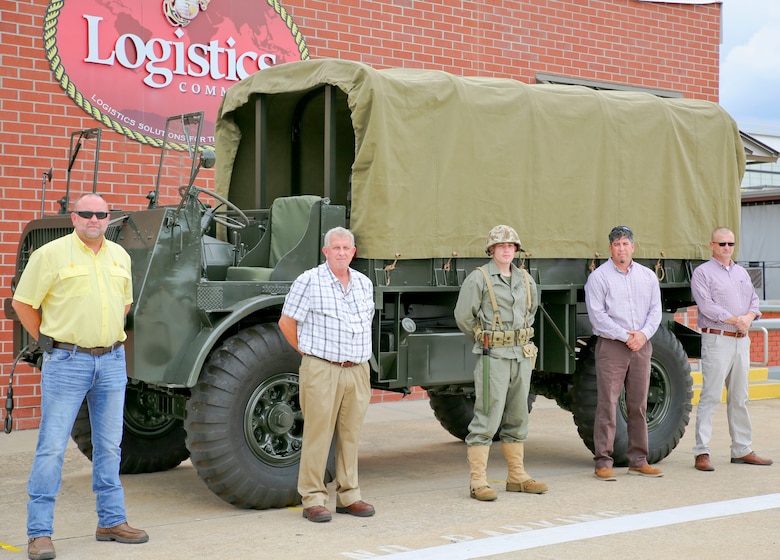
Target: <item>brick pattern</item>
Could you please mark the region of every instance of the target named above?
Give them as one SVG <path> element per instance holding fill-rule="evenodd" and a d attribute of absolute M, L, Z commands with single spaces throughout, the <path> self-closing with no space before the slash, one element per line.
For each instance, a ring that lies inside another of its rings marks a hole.
<path fill-rule="evenodd" d="M 360 61 L 378 67 L 416 67 L 444 70 L 459 74 L 509 77 L 532 83 L 537 72 L 594 80 L 681 91 L 685 96 L 718 101 L 720 4 L 686 5 L 643 3 L 632 0 L 504 0 L 500 2 L 457 0 L 416 1 L 412 0 L 285 0 L 281 1 L 303 33 L 312 58 L 329 57 Z M 47 187 L 45 213 L 54 213 L 65 190 L 65 174 L 70 132 L 99 125 L 67 97 L 50 70 L 43 51 L 42 26 L 49 0 L 18 0 L 0 4 L 0 54 L 3 70 L 0 91 L 0 128 L 4 145 L 0 157 L 0 273 L 4 298 L 9 296 L 16 258 L 16 248 L 25 223 L 40 216 L 42 173 L 52 167 L 55 179 Z M 146 193 L 153 188 L 156 171 L 156 151 L 106 130 L 103 135 L 99 187 L 113 208 L 132 209 L 146 207 Z M 24 365 L 16 369 L 14 429 L 34 428 L 38 425 L 40 396 L 39 374 Z M 0 402 L 4 404 L 12 362 L 11 321 L 0 321 Z M 76 167 L 71 174 L 73 198 L 92 187 L 86 181 L 88 167 Z M 377 391 L 374 401 L 400 399 L 399 395 Z M 205 186 L 212 185 L 213 171 L 204 171 Z M 419 398 L 425 394 L 417 389 L 408 398 Z"/>

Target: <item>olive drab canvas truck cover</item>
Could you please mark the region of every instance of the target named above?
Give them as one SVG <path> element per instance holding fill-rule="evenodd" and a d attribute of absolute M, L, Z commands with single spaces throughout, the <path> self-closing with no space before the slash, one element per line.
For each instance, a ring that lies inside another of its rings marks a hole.
<path fill-rule="evenodd" d="M 288 137 L 289 116 L 283 113 L 295 100 L 321 85 L 333 85 L 345 94 L 355 142 L 351 181 L 351 228 L 356 235 L 359 258 L 393 259 L 399 253 L 402 259 L 484 255 L 484 235 L 495 223 L 513 224 L 533 258 L 583 258 L 606 250 L 606 234 L 615 224 L 629 224 L 637 238 L 636 257 L 709 259 L 707 241 L 714 226 L 725 224 L 739 232 L 740 205 L 737 193 L 745 165 L 744 151 L 736 123 L 718 104 L 692 99 L 664 99 L 647 93 L 597 91 L 579 86 L 529 85 L 510 79 L 456 76 L 442 72 L 414 69 L 375 69 L 359 63 L 336 60 L 314 60 L 281 65 L 252 75 L 230 89 L 223 100 L 216 128 L 217 192 L 232 197 L 234 190 L 255 189 L 253 152 L 239 149 L 247 135 L 254 139 L 254 120 L 242 120 L 256 93 L 279 97 L 266 119 L 267 138 Z"/>

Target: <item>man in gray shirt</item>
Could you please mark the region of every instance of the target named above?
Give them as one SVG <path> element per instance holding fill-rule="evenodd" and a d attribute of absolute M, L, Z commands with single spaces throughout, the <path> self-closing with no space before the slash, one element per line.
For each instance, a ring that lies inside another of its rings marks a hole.
<path fill-rule="evenodd" d="M 598 480 L 616 481 L 612 467 L 616 421 L 616 409 L 621 390 L 625 387 L 625 397 L 628 431 L 628 473 L 648 477 L 663 477 L 663 472 L 647 463 L 648 439 L 646 412 L 652 350 L 651 338 L 660 324 L 662 314 L 659 282 L 653 271 L 633 261 L 632 256 L 635 248 L 632 231 L 627 226 L 617 226 L 608 234 L 611 258 L 591 273 L 585 286 L 586 306 L 594 334 L 598 336 L 595 351 L 598 399 L 594 424 L 594 447 L 595 475 Z"/>
<path fill-rule="evenodd" d="M 713 256 L 709 261 L 697 267 L 692 276 L 691 287 L 698 309 L 698 325 L 702 331 L 701 348 L 703 384 L 697 411 L 696 423 L 695 468 L 702 471 L 712 471 L 709 442 L 711 438 L 714 412 L 721 401 L 724 381 L 727 389 L 727 413 L 731 440 L 731 463 L 771 466 L 772 460 L 759 457 L 751 449 L 752 429 L 747 409 L 750 342 L 748 331 L 753 320 L 760 317 L 759 301 L 747 271 L 732 260 L 736 237 L 729 228 L 719 227 L 712 232 L 710 246 Z"/>

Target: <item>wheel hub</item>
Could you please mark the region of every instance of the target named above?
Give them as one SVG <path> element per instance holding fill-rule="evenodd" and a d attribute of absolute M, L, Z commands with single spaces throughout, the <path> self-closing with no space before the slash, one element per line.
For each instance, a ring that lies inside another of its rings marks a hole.
<path fill-rule="evenodd" d="M 295 419 L 294 409 L 285 403 L 274 405 L 268 413 L 266 421 L 266 426 L 269 431 L 276 434 L 283 434 L 288 432 L 293 426 Z"/>
<path fill-rule="evenodd" d="M 250 397 L 244 413 L 244 423 L 245 437 L 250 449 L 262 461 L 267 464 L 285 465 L 297 462 L 301 447 L 303 419 L 299 404 L 297 376 L 293 374 L 278 374 L 259 384 Z"/>

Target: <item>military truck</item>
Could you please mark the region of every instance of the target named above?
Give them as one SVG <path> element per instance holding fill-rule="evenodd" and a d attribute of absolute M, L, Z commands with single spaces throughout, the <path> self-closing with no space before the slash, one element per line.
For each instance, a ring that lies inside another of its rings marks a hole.
<path fill-rule="evenodd" d="M 647 93 L 598 91 L 578 86 L 529 85 L 508 79 L 454 76 L 440 71 L 372 68 L 354 61 L 320 60 L 289 63 L 258 72 L 229 89 L 217 119 L 215 190 L 197 185 L 197 170 L 214 162 L 200 144 L 199 115 L 170 118 L 163 146 L 157 186 L 145 211 L 113 211 L 108 235 L 126 248 L 133 258 L 134 303 L 127 319 L 128 378 L 121 472 L 136 473 L 170 469 L 189 457 L 202 480 L 223 500 L 243 508 L 283 507 L 298 503 L 296 481 L 304 419 L 298 401 L 299 356 L 285 341 L 276 323 L 286 294 L 298 274 L 322 262 L 323 233 L 337 225 L 351 228 L 359 248 L 353 266 L 373 279 L 375 290 L 371 379 L 373 388 L 405 394 L 421 386 L 439 423 L 456 438 L 465 438 L 474 403 L 472 340 L 457 330 L 452 314 L 461 284 L 469 272 L 486 261 L 484 238 L 494 224 L 511 224 L 520 234 L 523 249 L 517 261 L 538 282 L 541 304 L 534 324 L 540 353 L 532 379 L 532 395 L 544 395 L 571 413 L 583 442 L 592 451 L 596 392 L 593 337 L 584 304 L 584 285 L 590 272 L 609 256 L 607 234 L 614 225 L 630 225 L 637 238 L 636 260 L 657 271 L 665 317 L 655 337 L 647 415 L 651 462 L 659 462 L 678 445 L 690 418 L 692 391 L 689 358 L 699 357 L 699 335 L 674 320 L 674 313 L 693 304 L 689 284 L 693 269 L 709 257 L 706 244 L 713 226 L 728 225 L 739 232 L 739 185 L 746 160 L 736 123 L 714 102 L 662 98 Z M 17 278 L 34 247 L 70 231 L 68 217 L 47 216 L 26 226 L 18 250 Z M 84 406 L 72 433 L 84 455 L 91 456 L 89 414 Z M 37 364 L 41 355 L 17 321 L 14 345 L 28 363 Z M 626 422 L 621 398 L 615 449 L 616 465 L 626 465 Z M 164 162 L 190 156 L 177 176 Z M 173 179 L 172 191 L 160 185 Z"/>

